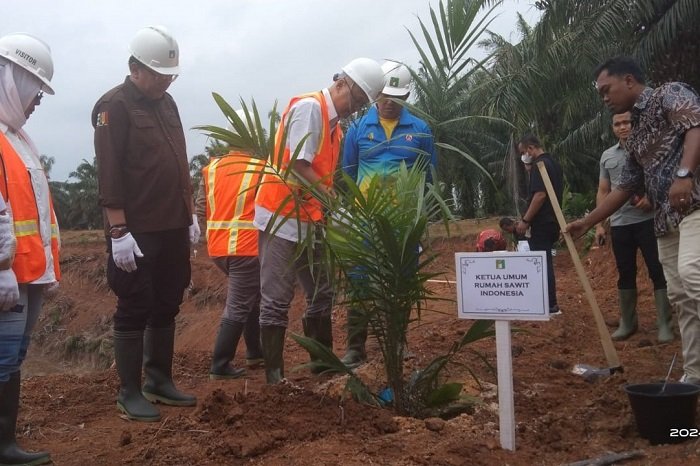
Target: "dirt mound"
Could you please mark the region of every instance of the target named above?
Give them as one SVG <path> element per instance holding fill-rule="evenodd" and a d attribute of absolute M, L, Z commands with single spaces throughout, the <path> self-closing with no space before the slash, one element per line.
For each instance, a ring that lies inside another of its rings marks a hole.
<path fill-rule="evenodd" d="M 115 300 L 101 281 L 105 255 L 101 237 L 81 235 L 77 241 L 64 234 L 64 279 L 59 290 L 50 297 L 39 325 L 36 341 L 24 370 L 25 377 L 18 433 L 24 447 L 50 450 L 57 465 L 107 464 L 192 465 L 249 464 L 284 465 L 426 465 L 563 464 L 616 451 L 643 450 L 645 457 L 624 464 L 686 465 L 700 454 L 700 441 L 652 447 L 638 436 L 622 385 L 661 379 L 680 342 L 657 345 L 652 288 L 642 265 L 638 279 L 640 331 L 629 340 L 615 343 L 626 371 L 592 385 L 569 371 L 578 362 L 604 367 L 605 360 L 588 305 L 567 251 L 561 249 L 555 259 L 559 300 L 564 313 L 548 322 L 518 322 L 513 337 L 515 412 L 517 425 L 516 452 L 501 451 L 499 443 L 494 341 L 483 341 L 459 355 L 446 371 L 447 380 L 464 383 L 464 393 L 482 398 L 471 413 L 448 420 L 397 417 L 388 409 L 371 408 L 341 397 L 342 382 L 331 376 L 316 376 L 294 367 L 307 361 L 308 355 L 288 337 L 284 355 L 290 385 L 265 386 L 263 370 L 250 370 L 244 379 L 211 382 L 208 378 L 210 358 L 225 293 L 224 278 L 201 250 L 193 260 L 193 281 L 177 321 L 177 344 L 174 371 L 178 387 L 199 397 L 197 408 L 160 407 L 163 419 L 157 423 L 134 423 L 121 418 L 114 405 L 118 381 L 111 363 L 110 320 Z M 448 282 L 431 284 L 431 290 L 444 300 L 431 302 L 408 336 L 411 358 L 406 363 L 406 372 L 422 367 L 449 348 L 472 324 L 455 318 L 454 259 L 453 252 L 472 250 L 475 232 L 490 225 L 486 222 L 463 227 L 454 238 L 435 237 L 428 246 L 443 254 L 432 266 Z M 599 304 L 610 326 L 617 322 L 616 272 L 610 248 L 593 249 L 583 260 Z M 384 384 L 378 348 L 371 341 L 368 347 L 370 362 L 359 371 L 375 390 Z M 341 355 L 345 345 L 345 313 L 338 307 L 333 314 L 336 353 Z M 293 304 L 288 333 L 300 333 L 304 300 L 298 292 Z M 243 365 L 241 346 L 235 364 Z M 678 364 L 671 377 L 681 375 Z"/>

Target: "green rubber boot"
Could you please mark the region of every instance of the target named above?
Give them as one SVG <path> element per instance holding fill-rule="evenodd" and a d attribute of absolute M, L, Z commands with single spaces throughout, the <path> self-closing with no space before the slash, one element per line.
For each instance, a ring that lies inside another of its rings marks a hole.
<path fill-rule="evenodd" d="M 175 327 L 174 323 L 168 327 L 160 328 L 147 327 L 144 336 L 144 367 L 145 379 L 142 392 L 145 398 L 152 402 L 158 402 L 172 406 L 195 406 L 197 401 L 195 396 L 183 393 L 175 387 L 172 376 L 172 364 L 174 353 L 174 343 Z"/>
<path fill-rule="evenodd" d="M 625 340 L 634 334 L 638 329 L 638 321 L 636 309 L 637 297 L 637 289 L 619 289 L 618 291 L 620 310 L 621 315 L 618 329 L 611 335 L 612 339 L 618 341 Z"/>
<path fill-rule="evenodd" d="M 265 361 L 265 366 L 266 380 L 268 384 L 279 384 L 284 378 L 284 362 L 283 355 L 286 327 L 276 326 L 260 326 L 263 353 Z"/>
<path fill-rule="evenodd" d="M 655 303 L 657 312 L 657 325 L 658 331 L 657 340 L 661 343 L 667 343 L 673 341 L 675 337 L 672 326 L 672 321 L 671 306 L 667 296 L 667 290 L 665 289 L 654 290 Z"/>
<path fill-rule="evenodd" d="M 42 465 L 52 462 L 49 453 L 45 452 L 28 452 L 19 447 L 16 442 L 16 426 L 19 408 L 21 384 L 20 377 L 20 371 L 10 374 L 9 380 L 5 382 L 0 382 L 0 465 Z"/>
<path fill-rule="evenodd" d="M 245 369 L 235 367 L 230 364 L 234 358 L 238 343 L 245 328 L 246 324 L 234 321 L 226 318 L 222 318 L 214 347 L 211 366 L 209 374 L 211 380 L 228 379 L 234 379 L 242 377 L 246 373 Z"/>

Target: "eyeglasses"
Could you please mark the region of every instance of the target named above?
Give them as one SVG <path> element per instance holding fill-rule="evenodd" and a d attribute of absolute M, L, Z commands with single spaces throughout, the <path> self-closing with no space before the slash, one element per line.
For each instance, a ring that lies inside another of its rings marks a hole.
<path fill-rule="evenodd" d="M 355 95 L 354 90 L 355 87 L 359 87 L 351 80 L 349 84 L 346 79 L 346 84 L 348 84 L 349 91 L 351 102 L 351 108 L 355 111 L 359 111 L 364 107 L 369 104 L 367 97 L 362 90 L 362 96 L 359 98 Z M 355 104 L 359 104 L 357 108 L 355 108 Z"/>
<path fill-rule="evenodd" d="M 178 76 L 177 74 L 162 74 L 155 71 L 146 66 L 142 67 L 150 73 L 154 78 L 155 80 L 160 81 L 167 81 L 172 82 L 176 80 Z"/>

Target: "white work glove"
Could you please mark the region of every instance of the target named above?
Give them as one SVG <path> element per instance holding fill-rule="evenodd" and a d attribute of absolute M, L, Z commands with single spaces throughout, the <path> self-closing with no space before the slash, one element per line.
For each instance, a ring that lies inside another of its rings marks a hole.
<path fill-rule="evenodd" d="M 143 254 L 131 233 L 127 233 L 120 238 L 112 238 L 112 256 L 116 266 L 122 270 L 129 272 L 134 272 L 137 268 L 135 257 L 143 257 Z"/>
<path fill-rule="evenodd" d="M 192 223 L 189 227 L 189 238 L 192 245 L 194 245 L 198 243 L 200 239 L 201 233 L 200 227 L 198 221 L 196 214 L 192 214 Z"/>
<path fill-rule="evenodd" d="M 0 311 L 9 311 L 16 305 L 19 299 L 19 291 L 16 277 L 12 269 L 0 270 Z"/>

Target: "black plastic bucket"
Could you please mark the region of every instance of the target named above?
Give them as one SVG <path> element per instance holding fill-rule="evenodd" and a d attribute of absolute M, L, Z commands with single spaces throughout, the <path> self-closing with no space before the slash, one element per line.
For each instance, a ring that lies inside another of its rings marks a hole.
<path fill-rule="evenodd" d="M 661 392 L 664 383 L 647 383 L 645 384 L 631 384 L 624 387 L 629 398 L 640 436 L 649 440 L 652 445 L 667 443 L 679 443 L 698 436 L 695 421 L 698 397 L 700 386 L 692 384 L 680 383 L 668 383 L 663 394 Z"/>

